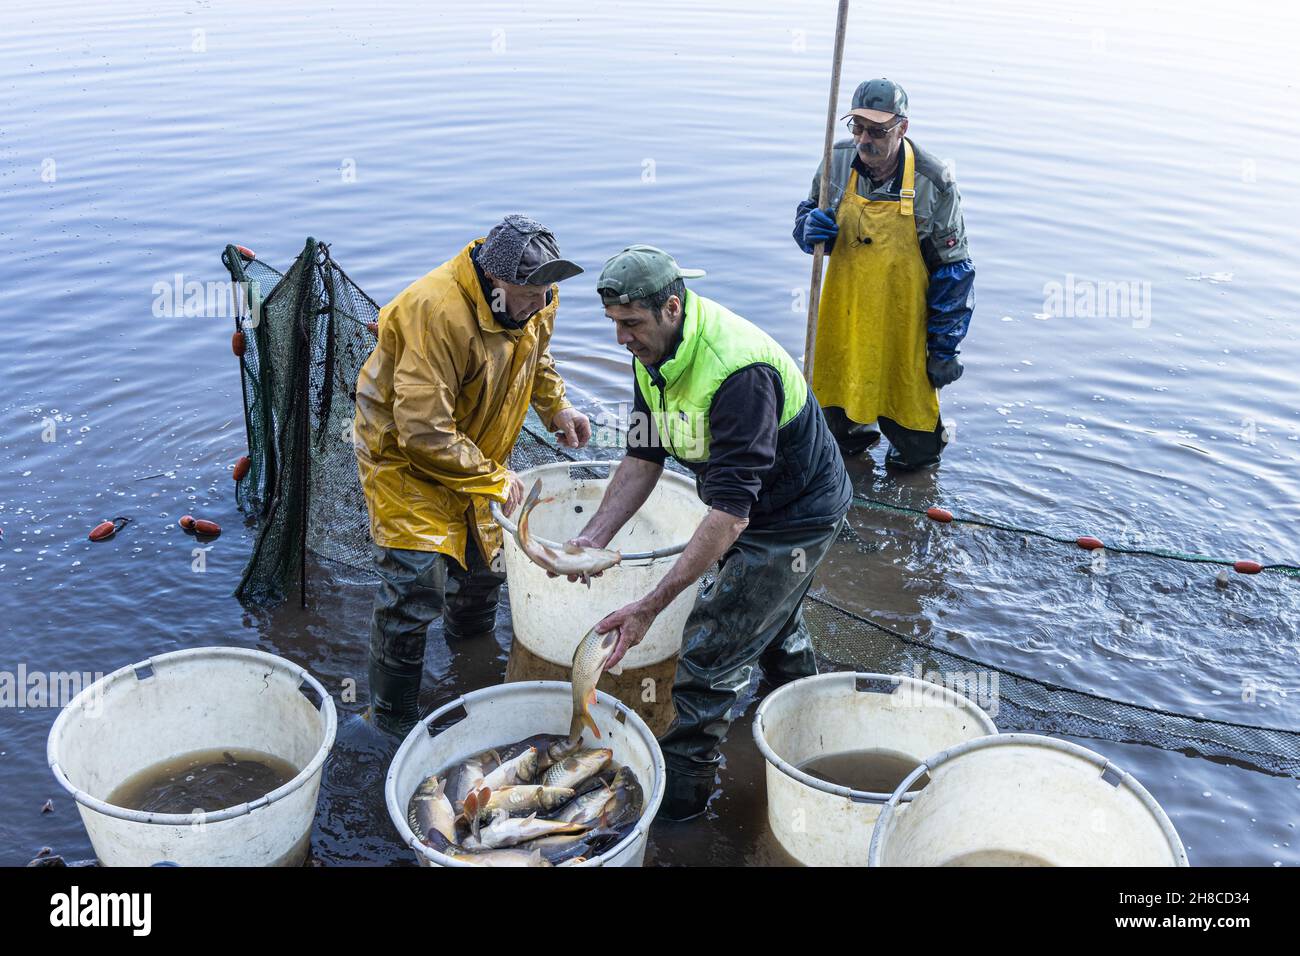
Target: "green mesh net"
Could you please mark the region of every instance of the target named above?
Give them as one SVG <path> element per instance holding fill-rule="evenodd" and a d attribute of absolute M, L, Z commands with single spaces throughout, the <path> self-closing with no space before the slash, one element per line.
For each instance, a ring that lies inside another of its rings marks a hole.
<path fill-rule="evenodd" d="M 366 576 L 370 571 L 368 521 L 350 438 L 357 374 L 376 341 L 369 325 L 377 320 L 378 308 L 331 260 L 326 247 L 312 239 L 285 275 L 229 246 L 222 257 L 235 281 L 249 283 L 249 307 L 238 323 L 248 340 L 241 366 L 251 467 L 238 486 L 240 507 L 258 519 L 259 533 L 237 594 L 246 599 L 281 600 L 296 587 L 305 603 L 308 553 Z M 999 729 L 1143 744 L 1242 765 L 1273 774 L 1300 777 L 1300 732 L 1171 713 L 1060 686 L 933 646 L 924 640 L 897 632 L 813 594 L 805 603 L 805 615 L 818 654 L 837 665 L 865 672 L 917 674 L 974 672 L 996 676 Z M 560 447 L 531 411 L 509 460 L 517 472 L 556 461 L 607 460 L 621 457 L 621 441 L 576 451 Z M 851 541 L 856 535 L 846 524 L 845 537 Z"/>
<path fill-rule="evenodd" d="M 379 308 L 332 259 L 327 245 L 310 238 L 285 274 L 229 245 L 222 258 L 234 281 L 246 290 L 235 330 L 244 337 L 241 371 L 250 468 L 237 485 L 237 504 L 259 522 L 255 545 L 236 592 L 241 599 L 280 601 L 295 589 L 306 605 L 307 553 L 352 567 L 369 567 L 368 520 L 352 443 L 352 424 L 358 373 L 374 347 Z"/>

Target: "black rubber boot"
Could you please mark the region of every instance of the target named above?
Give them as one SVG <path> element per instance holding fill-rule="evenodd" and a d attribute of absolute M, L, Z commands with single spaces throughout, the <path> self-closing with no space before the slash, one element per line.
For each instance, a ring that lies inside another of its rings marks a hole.
<path fill-rule="evenodd" d="M 387 732 L 404 738 L 419 718 L 419 692 L 423 669 L 421 665 L 395 667 L 372 656 L 369 661 L 370 717 L 374 725 Z"/>
<path fill-rule="evenodd" d="M 881 431 L 869 424 L 858 423 L 849 419 L 842 408 L 832 406 L 823 409 L 826 422 L 844 458 L 854 457 L 873 447 L 881 439 Z"/>
<path fill-rule="evenodd" d="M 706 776 L 702 775 L 676 772 L 670 765 L 668 769 L 664 796 L 656 818 L 674 822 L 688 821 L 704 813 L 714 790 L 714 778 L 712 774 Z"/>
<path fill-rule="evenodd" d="M 877 444 L 881 438 L 881 432 L 865 425 L 855 425 L 843 439 L 836 439 L 842 454 L 845 458 L 854 457 L 863 453 Z"/>

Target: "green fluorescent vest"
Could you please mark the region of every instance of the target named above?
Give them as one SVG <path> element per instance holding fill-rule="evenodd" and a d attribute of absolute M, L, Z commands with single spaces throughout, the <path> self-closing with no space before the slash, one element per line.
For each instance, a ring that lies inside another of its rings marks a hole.
<path fill-rule="evenodd" d="M 683 338 L 674 356 L 657 369 L 664 382 L 662 392 L 640 361 L 634 359 L 635 375 L 641 393 L 652 412 L 665 450 L 681 461 L 703 462 L 709 458 L 710 436 L 708 414 L 716 390 L 730 374 L 751 365 L 764 364 L 773 367 L 781 377 L 784 397 L 778 428 L 793 419 L 807 402 L 807 387 L 801 371 L 787 352 L 763 330 L 713 301 L 688 291 L 684 308 Z"/>

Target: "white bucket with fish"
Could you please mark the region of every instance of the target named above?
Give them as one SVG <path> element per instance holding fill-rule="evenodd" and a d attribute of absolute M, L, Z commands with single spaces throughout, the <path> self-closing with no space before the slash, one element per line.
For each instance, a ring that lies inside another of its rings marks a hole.
<path fill-rule="evenodd" d="M 48 763 L 57 781 L 73 796 L 98 859 L 106 866 L 147 866 L 163 860 L 186 866 L 290 866 L 303 864 L 308 851 L 324 762 L 334 743 L 337 724 L 334 703 L 324 687 L 302 668 L 282 658 L 258 650 L 235 647 L 207 647 L 168 653 L 116 670 L 77 695 L 55 720 L 47 742 Z M 252 752 L 283 760 L 299 771 L 290 781 L 252 800 L 219 810 L 165 813 L 127 809 L 106 802 L 125 781 L 182 755 L 221 749 Z"/>
<path fill-rule="evenodd" d="M 523 552 L 514 536 L 516 525 L 492 502 L 492 514 L 506 531 L 504 553 L 515 640 L 546 662 L 566 668 L 580 635 L 606 615 L 649 594 L 679 555 L 708 511 L 696 493 L 693 480 L 666 469 L 643 507 L 626 524 L 607 546 L 624 554 L 623 562 L 590 580 L 590 587 L 551 578 Z M 531 533 L 558 545 L 578 535 L 595 513 L 618 462 L 558 462 L 518 473 L 526 489 L 540 478 L 544 500 L 531 512 L 529 524 Z M 625 670 L 644 668 L 668 660 L 680 650 L 683 629 L 698 591 L 698 584 L 687 588 L 659 615 L 641 643 L 630 650 L 620 665 Z"/>
<path fill-rule="evenodd" d="M 876 821 L 898 780 L 926 757 L 967 740 L 998 733 L 992 718 L 967 698 L 946 687 L 905 676 L 842 672 L 819 675 L 794 681 L 772 692 L 758 709 L 752 726 L 756 743 L 765 760 L 769 827 L 787 853 L 808 866 L 861 866 L 865 860 Z M 843 783 L 813 774 L 808 768 L 825 774 L 839 762 Z"/>
<path fill-rule="evenodd" d="M 868 865 L 875 866 L 1188 866 L 1185 850 L 1170 820 L 1152 796 L 1130 775 L 1099 754 L 1071 742 L 1029 734 L 1006 734 L 965 743 L 928 758 L 892 795 L 883 810 L 870 847 Z M 906 807 L 900 803 L 910 783 L 921 774 L 929 774 L 930 782 Z"/>
<path fill-rule="evenodd" d="M 403 842 L 411 848 L 421 866 L 470 866 L 422 843 L 408 823 L 408 807 L 417 787 L 428 777 L 473 754 L 539 734 L 568 734 L 573 711 L 571 684 L 561 682 L 537 681 L 505 684 L 474 691 L 440 708 L 416 725 L 395 754 L 386 779 L 385 796 L 389 814 Z M 590 712 L 603 736 L 593 745 L 612 749 L 612 763 L 632 769 L 646 797 L 642 815 L 626 836 L 606 852 L 578 865 L 640 867 L 644 857 L 648 831 L 661 801 L 665 784 L 665 766 L 657 740 L 637 714 L 612 696 L 598 691 Z"/>

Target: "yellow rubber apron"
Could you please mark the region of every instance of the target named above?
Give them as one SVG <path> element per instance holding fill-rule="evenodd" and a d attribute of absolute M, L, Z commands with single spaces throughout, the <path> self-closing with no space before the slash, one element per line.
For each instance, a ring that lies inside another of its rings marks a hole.
<path fill-rule="evenodd" d="M 902 189 L 899 201 L 870 201 L 857 194 L 858 173 L 853 168 L 836 216 L 838 230 L 820 301 L 812 386 L 821 405 L 842 407 L 850 420 L 867 425 L 882 415 L 911 430 L 933 432 L 939 419 L 938 391 L 929 383 L 926 368 L 927 293 L 929 278 L 917 238 L 913 212 L 915 174 L 913 148 L 904 140 Z"/>

